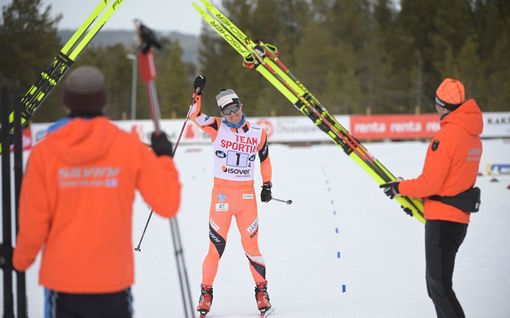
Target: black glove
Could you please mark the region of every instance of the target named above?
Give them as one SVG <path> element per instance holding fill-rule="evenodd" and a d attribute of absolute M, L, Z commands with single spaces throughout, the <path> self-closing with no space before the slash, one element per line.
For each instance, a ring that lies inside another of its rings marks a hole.
<path fill-rule="evenodd" d="M 396 196 L 399 195 L 399 190 L 398 188 L 400 181 L 393 181 L 391 182 L 385 183 L 380 185 L 379 187 L 384 189 L 384 193 L 391 199 L 392 199 Z"/>
<path fill-rule="evenodd" d="M 168 156 L 173 157 L 173 147 L 172 143 L 168 140 L 167 135 L 163 132 L 158 133 L 160 134 L 156 134 L 154 131 L 151 135 L 151 146 L 154 152 L 159 156 L 165 155 Z"/>
<path fill-rule="evenodd" d="M 272 191 L 271 193 L 272 184 L 271 182 L 267 182 L 263 184 L 261 194 L 260 194 L 262 203 L 263 202 L 269 202 L 272 198 Z"/>
<path fill-rule="evenodd" d="M 194 92 L 199 95 L 201 95 L 205 87 L 206 83 L 206 77 L 203 75 L 198 75 L 194 80 L 193 84 L 194 86 Z"/>

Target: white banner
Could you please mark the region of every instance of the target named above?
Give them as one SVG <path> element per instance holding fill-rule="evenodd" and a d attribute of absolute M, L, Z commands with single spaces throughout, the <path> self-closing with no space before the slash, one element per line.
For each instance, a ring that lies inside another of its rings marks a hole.
<path fill-rule="evenodd" d="M 248 118 L 248 120 L 265 128 L 269 137 L 269 142 L 315 142 L 330 141 L 329 137 L 316 126 L 312 122 L 310 119 L 304 116 L 290 116 L 286 117 L 258 117 Z M 484 129 L 481 138 L 510 137 L 510 112 L 502 112 L 500 113 L 484 113 Z M 139 135 L 140 139 L 147 143 L 150 143 L 150 134 L 153 130 L 153 124 L 151 120 L 135 120 L 133 121 L 114 121 L 121 129 L 129 132 L 133 132 Z M 183 132 L 181 140 L 181 144 L 206 144 L 210 142 L 209 136 L 201 131 L 194 123 L 188 120 Z M 172 142 L 176 142 L 183 125 L 185 119 L 168 119 L 161 121 L 161 129 L 167 133 Z M 31 124 L 33 145 L 37 144 L 45 135 L 50 124 L 47 123 Z M 340 115 L 335 117 L 341 125 L 350 131 L 350 116 Z"/>
<path fill-rule="evenodd" d="M 484 126 L 482 136 L 483 138 L 504 137 L 510 137 L 510 112 L 488 112 L 483 114 L 484 122 Z"/>
<path fill-rule="evenodd" d="M 150 133 L 154 130 L 154 126 L 152 120 L 129 120 L 127 121 L 113 121 L 119 128 L 127 132 L 136 133 L 143 142 L 150 143 Z M 181 143 L 185 144 L 198 143 L 208 143 L 210 140 L 208 135 L 204 133 L 190 121 L 188 120 L 182 134 Z M 168 134 L 171 141 L 176 142 L 185 120 L 183 119 L 174 119 L 170 120 L 161 120 L 161 129 Z M 33 146 L 44 138 L 51 123 L 36 123 L 31 125 L 33 140 Z"/>
<path fill-rule="evenodd" d="M 327 141 L 331 139 L 312 122 L 308 117 L 302 116 L 290 116 L 286 117 L 258 117 L 251 119 L 251 121 L 265 128 L 270 142 L 308 142 Z M 349 129 L 349 116 L 335 116 L 338 122 L 347 129 Z"/>
<path fill-rule="evenodd" d="M 259 117 L 247 118 L 251 122 L 261 126 L 266 129 L 270 142 L 307 142 L 326 141 L 330 139 L 326 134 L 316 127 L 309 118 L 302 116 L 291 116 L 287 117 Z M 146 143 L 150 143 L 150 134 L 153 130 L 153 124 L 151 120 L 135 120 L 133 121 L 113 121 L 118 127 L 125 131 L 136 133 Z M 210 138 L 192 122 L 188 120 L 182 134 L 181 141 L 182 144 L 204 144 L 210 142 Z M 168 120 L 161 120 L 161 129 L 167 133 L 171 141 L 176 142 L 180 132 L 184 123 L 184 119 L 170 119 Z M 44 138 L 50 123 L 36 123 L 31 125 L 34 145 Z M 349 121 L 349 116 L 336 116 L 337 120 L 348 129 Z"/>

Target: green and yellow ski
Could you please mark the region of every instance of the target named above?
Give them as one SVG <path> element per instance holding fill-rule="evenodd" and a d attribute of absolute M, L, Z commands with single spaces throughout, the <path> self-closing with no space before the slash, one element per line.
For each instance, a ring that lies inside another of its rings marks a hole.
<path fill-rule="evenodd" d="M 34 113 L 36 112 L 54 88 L 72 66 L 76 60 L 94 37 L 117 10 L 124 0 L 100 0 L 100 2 L 82 25 L 77 30 L 65 44 L 45 70 L 41 72 L 40 77 L 35 83 L 30 86 L 20 101 L 22 105 L 21 118 L 22 127 L 26 127 Z M 13 133 L 14 111 L 9 114 L 9 130 L 11 136 Z"/>
<path fill-rule="evenodd" d="M 243 66 L 257 71 L 294 105 L 298 110 L 307 116 L 338 145 L 342 147 L 345 153 L 351 158 L 380 185 L 387 182 L 395 181 L 396 177 L 375 158 L 369 152 L 356 138 L 335 119 L 319 101 L 289 70 L 279 58 L 279 53 L 276 47 L 270 44 L 259 41 L 255 42 L 235 26 L 232 22 L 207 0 L 200 0 L 207 10 L 205 10 L 196 3 L 192 3 L 194 8 L 212 28 L 243 57 Z M 424 224 L 423 205 L 421 199 L 399 196 L 394 198 L 407 213 L 411 214 Z"/>

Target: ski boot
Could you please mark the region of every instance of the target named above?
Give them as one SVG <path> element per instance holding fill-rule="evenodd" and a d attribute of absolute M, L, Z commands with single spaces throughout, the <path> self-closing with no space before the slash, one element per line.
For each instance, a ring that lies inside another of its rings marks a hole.
<path fill-rule="evenodd" d="M 200 318 L 204 318 L 206 315 L 210 310 L 213 298 L 213 291 L 212 286 L 209 286 L 201 284 L 201 294 L 197 308 L 197 310 L 200 314 Z"/>
<path fill-rule="evenodd" d="M 269 297 L 267 290 L 267 281 L 264 282 L 256 283 L 255 292 L 255 296 L 257 303 L 258 309 L 260 312 L 260 317 L 266 317 L 266 314 L 269 314 L 271 310 L 271 305 Z"/>

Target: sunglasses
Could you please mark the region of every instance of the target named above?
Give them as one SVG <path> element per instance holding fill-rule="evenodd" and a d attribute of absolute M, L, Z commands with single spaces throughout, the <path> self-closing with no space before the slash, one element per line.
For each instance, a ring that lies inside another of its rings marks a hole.
<path fill-rule="evenodd" d="M 240 105 L 238 104 L 232 104 L 234 105 L 229 105 L 229 106 L 221 110 L 221 113 L 225 115 L 229 115 L 238 111 L 239 111 L 240 107 Z"/>

